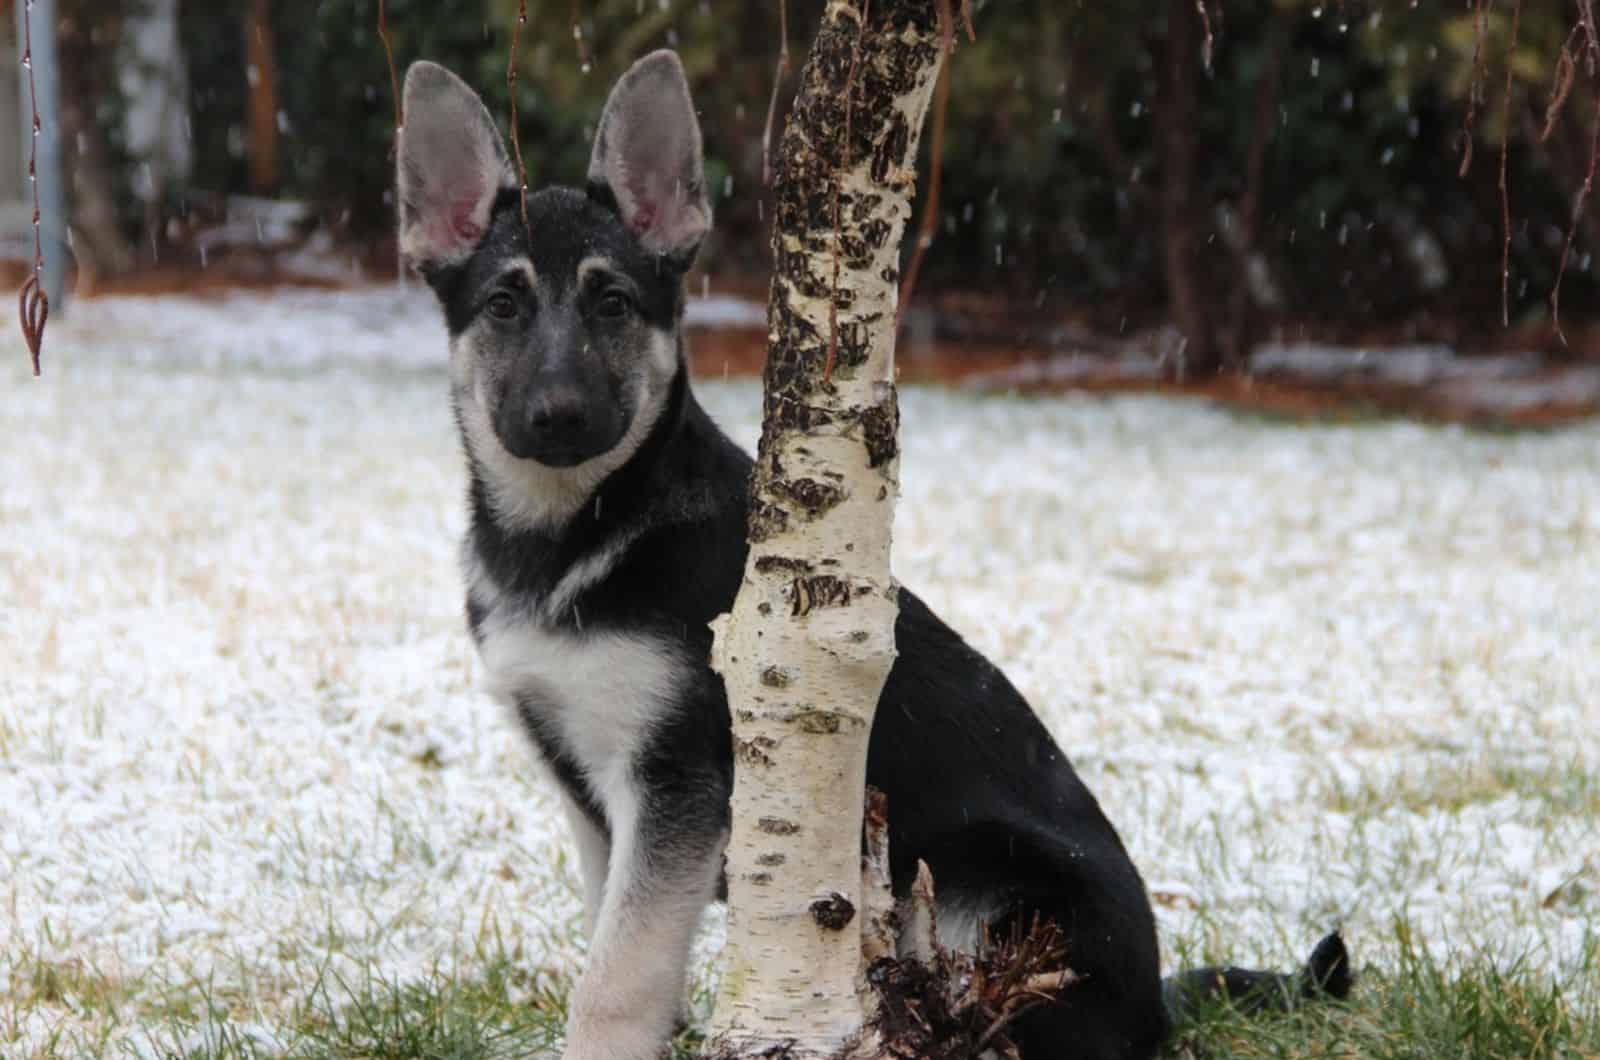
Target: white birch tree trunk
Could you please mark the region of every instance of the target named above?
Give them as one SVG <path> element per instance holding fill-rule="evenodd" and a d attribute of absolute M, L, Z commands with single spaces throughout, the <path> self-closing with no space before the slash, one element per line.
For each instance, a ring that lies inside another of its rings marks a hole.
<path fill-rule="evenodd" d="M 730 613 L 717 619 L 713 665 L 724 678 L 732 711 L 736 767 L 732 835 L 727 855 L 730 918 L 724 975 L 711 1035 L 726 1053 L 746 1055 L 786 1044 L 790 1059 L 838 1056 L 859 1041 L 865 1019 L 862 926 L 876 898 L 862 894 L 861 834 L 868 738 L 877 702 L 895 656 L 897 588 L 890 571 L 890 534 L 897 489 L 897 402 L 892 380 L 900 244 L 910 214 L 918 141 L 942 57 L 934 0 L 834 0 L 829 4 L 779 150 L 763 433 L 752 483 L 751 544 L 742 587 Z"/>

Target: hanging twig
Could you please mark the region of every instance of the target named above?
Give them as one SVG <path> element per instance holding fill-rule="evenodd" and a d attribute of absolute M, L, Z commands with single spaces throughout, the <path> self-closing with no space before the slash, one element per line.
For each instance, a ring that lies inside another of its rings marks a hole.
<path fill-rule="evenodd" d="M 19 316 L 21 328 L 30 352 L 33 375 L 37 378 L 41 373 L 40 359 L 44 332 L 49 312 L 49 298 L 43 287 L 42 273 L 44 262 L 43 255 L 37 169 L 38 142 L 43 127 L 37 108 L 37 99 L 31 51 L 31 0 L 17 0 L 26 5 L 23 18 L 25 35 L 23 64 L 28 73 L 31 119 L 30 156 L 28 174 L 33 194 L 33 209 L 32 220 L 35 238 L 35 255 L 32 273 L 19 292 Z"/>
<path fill-rule="evenodd" d="M 378 0 L 377 32 L 385 53 L 390 78 L 395 117 L 395 132 L 391 142 L 391 153 L 394 152 L 400 130 L 403 125 L 402 97 L 390 39 L 387 29 L 385 0 Z"/>
<path fill-rule="evenodd" d="M 928 196 L 911 257 L 899 292 L 897 310 L 897 327 L 903 318 L 915 289 L 922 261 L 937 233 L 942 172 L 945 124 L 949 90 L 950 61 L 954 48 L 954 22 L 949 0 L 938 0 L 942 46 L 945 56 L 936 87 L 930 161 Z M 970 18 L 970 14 L 963 9 L 963 14 Z M 970 20 L 966 26 L 970 33 Z"/>
<path fill-rule="evenodd" d="M 1541 134 L 1541 141 L 1548 139 L 1566 103 L 1580 66 L 1593 82 L 1600 74 L 1600 33 L 1596 29 L 1593 0 L 1576 0 L 1577 22 L 1567 40 L 1558 61 L 1551 103 L 1547 110 L 1545 127 Z M 1575 199 L 1550 300 L 1553 328 L 1564 347 L 1568 341 L 1560 320 L 1560 296 L 1580 222 L 1595 181 L 1597 166 L 1600 162 L 1600 91 L 1594 101 L 1587 169 L 1584 181 Z"/>
<path fill-rule="evenodd" d="M 1575 0 L 1576 20 L 1557 56 L 1550 99 L 1538 140 L 1542 143 L 1550 138 L 1571 94 L 1581 65 L 1592 81 L 1600 76 L 1600 33 L 1596 27 L 1594 0 Z M 1502 326 L 1509 327 L 1509 293 L 1511 226 L 1508 162 L 1512 99 L 1514 94 L 1516 50 L 1520 39 L 1521 0 L 1512 0 L 1510 33 L 1505 62 L 1502 134 L 1499 155 L 1498 187 L 1502 212 L 1502 246 L 1501 269 Z M 1473 0 L 1475 38 L 1467 110 L 1463 128 L 1463 155 L 1458 175 L 1465 177 L 1471 165 L 1478 103 L 1482 100 L 1486 81 L 1488 21 L 1495 0 Z M 1553 328 L 1564 345 L 1567 339 L 1560 323 L 1560 295 L 1579 225 L 1590 194 L 1600 160 L 1600 96 L 1597 96 L 1586 175 L 1574 203 L 1550 300 Z"/>
<path fill-rule="evenodd" d="M 1582 29 L 1585 41 L 1584 50 L 1587 70 L 1591 77 L 1600 74 L 1600 29 L 1597 29 L 1594 7 L 1594 0 L 1575 0 L 1578 10 L 1579 25 Z"/>
<path fill-rule="evenodd" d="M 1203 66 L 1207 74 L 1211 74 L 1214 46 L 1214 39 L 1211 19 L 1205 0 L 1195 0 L 1197 10 L 1202 22 L 1204 33 L 1204 39 L 1202 45 Z"/>
<path fill-rule="evenodd" d="M 771 157 L 770 150 L 781 86 L 790 66 L 790 54 L 787 27 L 787 0 L 779 0 L 780 36 L 780 50 L 775 69 L 772 89 L 762 137 L 762 180 L 764 186 L 770 186 L 772 181 Z"/>
<path fill-rule="evenodd" d="M 1560 320 L 1560 294 L 1580 221 L 1596 179 L 1597 162 L 1600 158 L 1600 99 L 1596 99 L 1592 121 L 1588 166 L 1584 181 L 1574 202 L 1571 219 L 1564 242 L 1557 275 L 1551 293 L 1552 320 L 1555 331 L 1563 346 L 1567 345 L 1567 339 Z"/>
<path fill-rule="evenodd" d="M 404 122 L 403 99 L 386 20 L 386 0 L 378 0 L 377 15 L 377 34 L 384 49 L 390 80 L 394 111 L 394 129 L 391 137 L 390 156 L 392 160 L 397 156 L 399 141 Z M 403 253 L 397 255 L 397 282 L 404 283 L 406 271 L 405 257 Z"/>
<path fill-rule="evenodd" d="M 1548 141 L 1563 110 L 1576 79 L 1577 65 L 1574 55 L 1574 47 L 1582 26 L 1575 24 L 1558 54 L 1553 80 L 1551 98 L 1545 114 L 1545 123 L 1539 135 L 1539 143 L 1543 144 Z"/>
<path fill-rule="evenodd" d="M 1492 4 L 1492 0 L 1474 0 L 1474 13 L 1475 35 L 1472 71 L 1468 88 L 1468 106 L 1462 129 L 1463 153 L 1458 175 L 1463 178 L 1468 174 L 1473 157 L 1474 137 L 1476 127 L 1477 107 L 1486 73 L 1485 66 L 1485 48 L 1488 26 L 1488 4 Z"/>
<path fill-rule="evenodd" d="M 1509 327 L 1509 267 L 1511 236 L 1511 222 L 1507 170 L 1511 106 L 1514 84 L 1515 55 L 1520 31 L 1521 0 L 1513 0 L 1511 37 L 1507 53 L 1503 105 L 1503 125 L 1500 152 L 1498 185 L 1501 197 L 1503 232 L 1501 272 L 1502 300 L 1502 327 Z"/>
<path fill-rule="evenodd" d="M 517 104 L 517 66 L 521 31 L 527 20 L 526 0 L 519 0 L 517 19 L 514 25 L 507 67 L 507 80 L 510 103 L 510 124 L 511 138 L 518 172 L 521 212 L 524 228 L 528 224 L 527 201 L 528 186 L 526 170 L 520 146 L 519 122 Z M 577 30 L 576 5 L 574 5 L 574 29 Z"/>
<path fill-rule="evenodd" d="M 863 40 L 870 15 L 870 0 L 863 0 L 857 37 L 852 49 L 851 62 L 844 87 L 845 103 L 845 120 L 838 173 L 832 187 L 832 223 L 834 234 L 832 253 L 832 288 L 830 294 L 829 317 L 830 336 L 822 381 L 824 385 L 831 383 L 831 376 L 836 362 L 838 347 L 838 298 L 841 269 L 840 246 L 840 185 L 849 167 L 855 81 L 859 68 Z"/>
<path fill-rule="evenodd" d="M 30 276 L 19 293 L 19 317 L 21 329 L 30 352 L 33 376 L 37 377 L 41 374 L 40 359 L 44 329 L 48 318 L 49 300 L 41 285 L 38 272 L 43 263 L 41 258 L 35 265 L 35 274 Z"/>

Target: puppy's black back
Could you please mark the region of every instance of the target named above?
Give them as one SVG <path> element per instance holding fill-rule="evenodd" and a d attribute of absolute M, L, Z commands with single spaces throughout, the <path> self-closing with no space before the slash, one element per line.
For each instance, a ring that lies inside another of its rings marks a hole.
<path fill-rule="evenodd" d="M 919 858 L 931 868 L 941 907 L 972 908 L 998 938 L 1030 927 L 1036 916 L 1055 921 L 1065 936 L 1067 963 L 1080 978 L 1063 1003 L 1025 1016 L 1015 1033 L 1025 1057 L 1139 1057 L 1151 1055 L 1166 1035 L 1155 927 L 1142 881 L 1111 824 L 1032 710 L 1002 673 L 929 610 L 912 592 L 902 590 L 896 632 L 898 655 L 875 716 L 868 765 L 868 781 L 888 794 L 891 865 L 897 892 L 908 889 Z"/>

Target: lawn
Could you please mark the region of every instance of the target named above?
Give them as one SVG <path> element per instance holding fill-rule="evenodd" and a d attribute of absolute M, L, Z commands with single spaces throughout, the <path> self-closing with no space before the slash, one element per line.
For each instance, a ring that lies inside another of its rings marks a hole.
<path fill-rule="evenodd" d="M 43 380 L 30 380 L 20 352 L 0 368 L 0 1057 L 516 1056 L 558 1041 L 563 998 L 583 960 L 576 869 L 553 799 L 516 728 L 479 691 L 454 567 L 464 484 L 445 398 L 444 340 L 425 291 L 84 302 L 50 327 Z M 1331 926 L 1344 929 L 1363 977 L 1352 1005 L 1252 1023 L 1221 1013 L 1185 1029 L 1176 1056 L 1600 1057 L 1600 425 L 1497 434 L 1387 420 L 1307 425 L 1237 416 L 1199 402 L 1149 396 L 1013 398 L 913 389 L 904 396 L 904 494 L 897 526 L 897 573 L 1013 676 L 1117 822 L 1154 895 L 1168 966 L 1220 961 L 1288 966 Z M 760 393 L 752 382 L 704 384 L 705 404 L 746 443 L 756 432 Z M 709 914 L 695 973 L 703 998 L 712 985 L 721 918 Z"/>

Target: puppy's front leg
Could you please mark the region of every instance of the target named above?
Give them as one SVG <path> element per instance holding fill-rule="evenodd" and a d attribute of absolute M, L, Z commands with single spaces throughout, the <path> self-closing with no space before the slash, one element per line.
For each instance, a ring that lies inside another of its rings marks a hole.
<path fill-rule="evenodd" d="M 725 794 L 703 806 L 687 805 L 631 782 L 619 786 L 624 794 L 606 801 L 612 816 L 612 843 L 608 874 L 591 943 L 589 964 L 575 990 L 570 1007 L 564 1060 L 657 1060 L 673 1032 L 684 994 L 689 950 L 701 912 L 714 895 L 727 835 Z"/>

